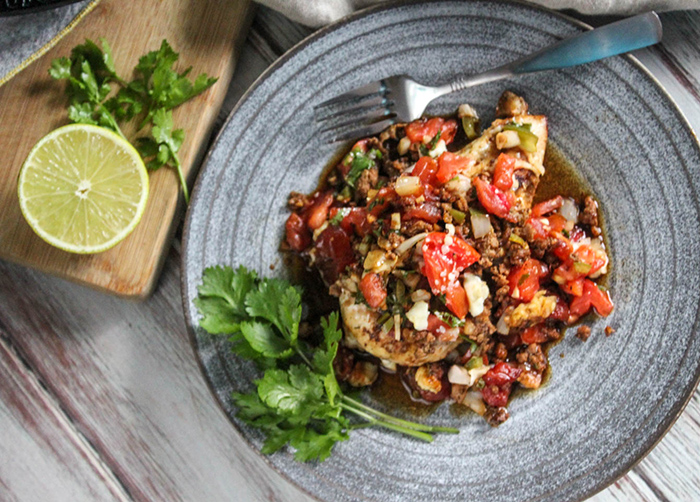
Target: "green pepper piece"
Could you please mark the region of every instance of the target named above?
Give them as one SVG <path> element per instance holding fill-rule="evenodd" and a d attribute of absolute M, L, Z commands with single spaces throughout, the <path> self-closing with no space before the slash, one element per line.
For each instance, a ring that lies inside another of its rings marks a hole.
<path fill-rule="evenodd" d="M 526 152 L 531 153 L 535 153 L 537 146 L 538 138 L 535 134 L 531 132 L 531 124 L 521 124 L 509 123 L 503 126 L 503 130 L 517 131 L 520 141 L 520 148 Z"/>
<path fill-rule="evenodd" d="M 574 263 L 574 268 L 577 273 L 584 274 L 588 274 L 590 271 L 592 267 L 590 264 L 584 262 L 576 261 Z"/>
<path fill-rule="evenodd" d="M 480 120 L 476 117 L 470 116 L 466 116 L 461 118 L 463 129 L 468 139 L 472 140 L 478 136 L 480 127 Z"/>
<path fill-rule="evenodd" d="M 454 221 L 455 221 L 459 224 L 460 224 L 464 223 L 466 215 L 465 213 L 456 209 L 453 208 L 449 210 L 449 211 Z"/>

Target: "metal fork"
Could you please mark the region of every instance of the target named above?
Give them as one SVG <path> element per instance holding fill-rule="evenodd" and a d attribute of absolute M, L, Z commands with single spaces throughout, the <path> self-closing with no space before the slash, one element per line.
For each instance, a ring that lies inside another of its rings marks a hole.
<path fill-rule="evenodd" d="M 572 67 L 628 52 L 658 43 L 662 37 L 662 26 L 657 14 L 652 11 L 591 30 L 562 41 L 513 62 L 476 75 L 464 77 L 447 84 L 435 87 L 423 85 L 406 76 L 395 76 L 383 79 L 353 90 L 317 105 L 314 110 L 322 141 L 330 143 L 377 134 L 394 123 L 414 121 L 421 116 L 430 102 L 443 95 L 486 83 L 528 73 Z"/>

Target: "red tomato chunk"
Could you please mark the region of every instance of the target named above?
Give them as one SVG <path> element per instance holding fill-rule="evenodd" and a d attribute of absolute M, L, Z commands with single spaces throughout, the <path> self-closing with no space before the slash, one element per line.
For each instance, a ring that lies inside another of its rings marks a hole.
<path fill-rule="evenodd" d="M 512 384 L 521 374 L 522 370 L 508 363 L 502 362 L 497 364 L 486 373 L 482 378 L 485 385 L 482 391 L 482 396 L 487 404 L 494 407 L 501 407 L 506 406 L 512 388 Z"/>
<path fill-rule="evenodd" d="M 377 273 L 369 273 L 362 278 L 359 286 L 362 293 L 369 306 L 373 308 L 377 308 L 381 306 L 386 298 L 387 294 L 381 279 Z"/>

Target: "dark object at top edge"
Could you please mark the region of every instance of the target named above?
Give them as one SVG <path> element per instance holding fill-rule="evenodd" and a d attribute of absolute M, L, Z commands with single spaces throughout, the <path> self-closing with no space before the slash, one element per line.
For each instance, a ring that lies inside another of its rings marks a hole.
<path fill-rule="evenodd" d="M 0 17 L 35 13 L 41 11 L 55 8 L 74 3 L 80 0 L 0 0 Z"/>

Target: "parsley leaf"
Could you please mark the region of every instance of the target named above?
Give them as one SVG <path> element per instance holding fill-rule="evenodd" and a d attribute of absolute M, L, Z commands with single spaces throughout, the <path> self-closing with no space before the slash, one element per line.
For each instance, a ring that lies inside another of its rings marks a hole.
<path fill-rule="evenodd" d="M 293 350 L 287 342 L 274 331 L 272 327 L 268 324 L 257 322 L 242 322 L 239 327 L 242 334 L 252 349 L 259 353 L 265 357 L 276 358 L 284 358 L 290 356 Z"/>
<path fill-rule="evenodd" d="M 395 418 L 377 411 L 344 394 L 336 378 L 333 366 L 342 336 L 337 311 L 322 320 L 323 340 L 310 357 L 306 355 L 310 347 L 297 339 L 301 318 L 301 292 L 286 281 L 278 279 L 261 279 L 253 272 L 241 267 L 235 271 L 229 267 L 210 267 L 205 270 L 195 303 L 203 317 L 199 325 L 212 334 L 227 333 L 232 344 L 232 350 L 242 357 L 253 360 L 266 368 L 261 379 L 255 381 L 256 390 L 246 394 L 233 392 L 232 397 L 238 408 L 237 416 L 245 423 L 264 432 L 263 454 L 271 454 L 288 444 L 295 450 L 295 458 L 300 461 L 325 460 L 337 442 L 346 440 L 354 427 L 343 412 L 351 413 L 371 423 L 427 441 L 433 440 L 428 432 L 458 432 L 454 429 L 427 426 Z"/>
<path fill-rule="evenodd" d="M 136 139 L 136 148 L 144 159 L 149 170 L 155 170 L 165 165 L 170 165 L 176 170 L 185 200 L 189 203 L 189 195 L 178 154 L 184 140 L 184 130 L 174 128 L 171 110 L 205 91 L 218 80 L 202 73 L 192 82 L 188 77 L 191 67 L 179 72 L 173 68 L 179 57 L 166 40 L 162 41 L 160 48 L 141 57 L 134 71 L 135 78 L 128 83 L 118 76 L 110 46 L 105 39 L 100 39 L 102 48 L 87 38 L 85 43 L 74 47 L 69 58 L 63 57 L 52 60 L 49 74 L 55 79 L 68 81 L 66 91 L 70 99 L 68 114 L 71 121 L 78 123 L 97 125 L 113 130 L 124 137 L 117 121 L 129 121 L 142 114 L 139 130 L 151 124 L 151 136 Z M 119 88 L 115 95 L 107 99 L 113 92 L 112 83 L 118 84 Z"/>
<path fill-rule="evenodd" d="M 350 169 L 345 179 L 346 182 L 350 187 L 355 188 L 358 181 L 363 171 L 370 169 L 376 166 L 375 158 L 381 159 L 381 153 L 378 149 L 373 149 L 368 153 L 363 153 L 361 150 L 353 151 L 352 154 L 353 155 Z"/>

